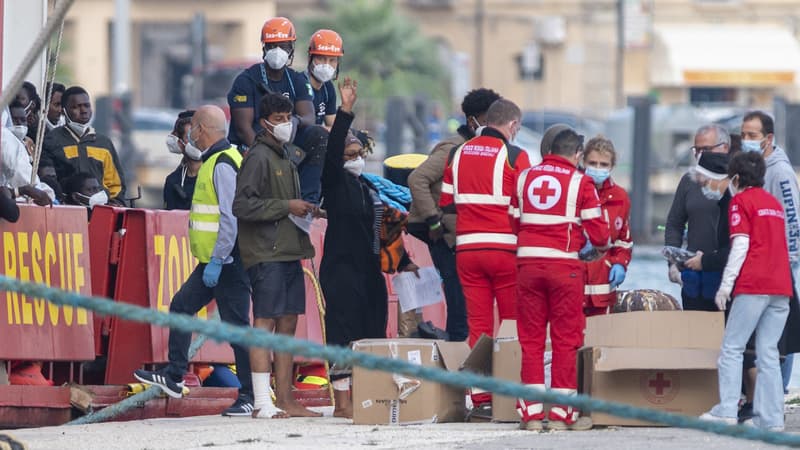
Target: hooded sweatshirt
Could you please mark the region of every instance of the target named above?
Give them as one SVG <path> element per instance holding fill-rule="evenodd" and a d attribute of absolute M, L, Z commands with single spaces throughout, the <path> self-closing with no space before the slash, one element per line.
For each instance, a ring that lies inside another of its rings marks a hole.
<path fill-rule="evenodd" d="M 766 169 L 764 189 L 774 196 L 783 206 L 785 214 L 785 221 L 786 235 L 790 259 L 793 267 L 800 263 L 800 223 L 798 219 L 798 207 L 800 207 L 800 191 L 794 170 L 784 150 L 778 146 L 775 146 L 772 153 L 765 159 Z"/>

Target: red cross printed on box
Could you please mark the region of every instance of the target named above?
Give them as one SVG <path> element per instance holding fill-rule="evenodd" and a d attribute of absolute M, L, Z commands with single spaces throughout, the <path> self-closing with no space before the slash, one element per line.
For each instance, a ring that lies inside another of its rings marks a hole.
<path fill-rule="evenodd" d="M 680 391 L 680 377 L 678 372 L 674 371 L 642 371 L 640 375 L 640 391 L 643 397 L 650 403 L 656 405 L 666 405 L 673 401 L 678 395 Z"/>
<path fill-rule="evenodd" d="M 649 387 L 655 389 L 655 393 L 659 396 L 664 395 L 665 388 L 671 388 L 672 382 L 664 378 L 664 373 L 659 372 L 654 379 L 651 379 L 648 383 Z"/>
<path fill-rule="evenodd" d="M 533 180 L 528 187 L 527 194 L 528 200 L 532 206 L 537 209 L 544 210 L 550 209 L 557 204 L 560 199 L 562 192 L 562 188 L 560 182 L 554 177 L 550 175 L 541 175 Z"/>

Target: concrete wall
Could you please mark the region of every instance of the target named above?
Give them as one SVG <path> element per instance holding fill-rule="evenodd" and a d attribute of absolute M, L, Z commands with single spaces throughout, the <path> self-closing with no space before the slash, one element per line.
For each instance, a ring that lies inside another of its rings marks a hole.
<path fill-rule="evenodd" d="M 616 107 L 615 79 L 617 74 L 616 0 L 483 0 L 485 20 L 482 63 L 476 40 L 476 16 L 480 0 L 460 0 L 442 1 L 396 0 L 399 10 L 410 17 L 425 34 L 442 41 L 455 51 L 463 53 L 469 62 L 471 87 L 484 86 L 494 88 L 517 102 L 525 109 L 554 108 L 602 114 Z M 788 28 L 797 34 L 800 22 L 800 0 L 737 0 L 727 1 L 679 0 L 653 0 L 652 24 L 715 24 L 738 23 L 769 24 Z M 546 64 L 542 81 L 521 80 L 518 75 L 516 59 L 526 44 L 536 39 L 539 32 L 551 17 L 562 18 L 566 24 L 566 34 L 563 43 L 541 47 Z M 653 90 L 650 80 L 651 46 L 627 48 L 624 54 L 624 95 L 643 95 Z M 318 0 L 277 0 L 278 13 L 296 20 L 308 15 L 325 13 L 327 2 Z M 798 86 L 781 86 L 745 95 L 759 104 L 770 103 L 773 93 L 797 98 Z M 685 102 L 689 99 L 688 88 L 657 89 L 663 102 Z"/>
<path fill-rule="evenodd" d="M 265 0 L 171 0 L 167 1 L 151 0 L 131 0 L 132 43 L 131 88 L 135 92 L 142 88 L 141 82 L 142 60 L 141 37 L 137 35 L 141 24 L 189 24 L 196 13 L 205 13 L 209 31 L 208 42 L 223 47 L 225 59 L 242 59 L 260 56 L 260 30 L 264 21 L 275 14 L 275 1 Z M 74 83 L 84 86 L 95 96 L 109 94 L 111 87 L 111 46 L 110 33 L 114 12 L 114 0 L 77 0 L 69 13 L 65 36 L 68 46 L 64 50 L 63 61 L 70 66 Z"/>
<path fill-rule="evenodd" d="M 23 59 L 46 20 L 47 14 L 46 9 L 48 0 L 4 0 L 3 5 L 3 20 L 2 83 L 4 88 L 21 64 Z M 34 83 L 40 92 L 43 85 L 46 59 L 44 52 L 24 78 Z"/>

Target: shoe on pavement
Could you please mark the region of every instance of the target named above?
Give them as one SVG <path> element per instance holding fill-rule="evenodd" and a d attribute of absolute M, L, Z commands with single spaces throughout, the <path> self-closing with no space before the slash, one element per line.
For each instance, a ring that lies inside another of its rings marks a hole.
<path fill-rule="evenodd" d="M 254 410 L 255 410 L 253 405 L 250 401 L 239 398 L 234 404 L 225 410 L 222 414 L 223 416 L 236 417 L 252 417 Z"/>
<path fill-rule="evenodd" d="M 551 418 L 548 420 L 547 429 L 561 431 L 561 430 L 574 431 L 587 431 L 592 429 L 593 425 L 592 418 L 585 416 L 579 416 L 576 421 L 571 424 L 569 424 L 561 420 L 555 420 Z"/>
<path fill-rule="evenodd" d="M 540 431 L 544 430 L 544 424 L 542 420 L 531 420 L 527 421 L 521 420 L 519 425 L 519 429 L 521 430 L 536 431 Z"/>
<path fill-rule="evenodd" d="M 739 422 L 737 418 L 729 417 L 724 417 L 713 415 L 710 411 L 702 414 L 699 418 L 701 420 L 707 421 L 724 423 L 730 425 L 735 425 Z"/>
<path fill-rule="evenodd" d="M 738 423 L 742 423 L 754 417 L 753 403 L 749 402 L 750 403 L 744 403 L 738 412 Z"/>
<path fill-rule="evenodd" d="M 139 369 L 134 372 L 134 377 L 141 382 L 148 385 L 157 386 L 166 394 L 173 398 L 181 398 L 183 395 L 183 390 L 184 384 L 183 379 L 176 383 L 166 372 L 156 371 L 148 371 Z"/>
<path fill-rule="evenodd" d="M 744 421 L 742 424 L 746 426 L 754 427 L 758 428 L 762 428 L 760 425 L 755 422 L 756 418 L 754 417 Z M 784 431 L 784 427 L 780 426 L 777 426 L 773 427 L 769 427 L 765 429 L 769 431 L 772 432 L 782 432 Z"/>

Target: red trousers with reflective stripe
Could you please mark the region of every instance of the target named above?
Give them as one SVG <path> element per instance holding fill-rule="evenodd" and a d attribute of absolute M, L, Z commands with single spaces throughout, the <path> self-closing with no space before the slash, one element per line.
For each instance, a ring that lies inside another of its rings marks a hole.
<path fill-rule="evenodd" d="M 500 321 L 507 319 L 515 320 L 517 311 L 516 304 L 517 276 L 516 257 L 515 252 L 499 250 L 471 250 L 457 252 L 456 260 L 458 276 L 461 282 L 467 310 L 467 318 L 469 329 L 469 344 L 471 348 L 483 333 L 494 338 L 494 303 L 496 299 Z"/>
<path fill-rule="evenodd" d="M 557 260 L 523 264 L 519 266 L 517 297 L 518 311 L 517 329 L 522 353 L 521 378 L 522 384 L 541 384 L 545 383 L 543 362 L 546 339 L 547 324 L 549 323 L 552 351 L 551 388 L 577 389 L 576 355 L 578 349 L 582 346 L 585 321 L 583 310 L 585 275 L 584 263 Z"/>

